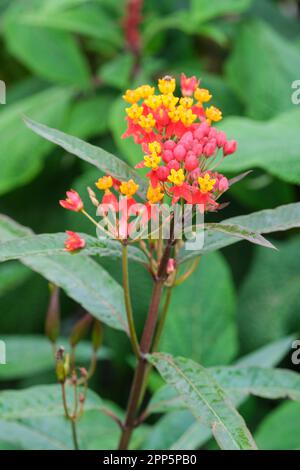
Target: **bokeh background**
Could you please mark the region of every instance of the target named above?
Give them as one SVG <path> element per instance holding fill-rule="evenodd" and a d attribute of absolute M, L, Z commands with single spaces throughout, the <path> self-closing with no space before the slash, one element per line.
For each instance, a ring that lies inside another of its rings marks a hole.
<path fill-rule="evenodd" d="M 158 77 L 169 74 L 179 77 L 181 72 L 202 78 L 202 86 L 211 90 L 214 104 L 222 109 L 225 118 L 221 125 L 239 144 L 238 154 L 228 158 L 222 170 L 229 176 L 251 169 L 252 173 L 226 195 L 231 204 L 221 214 L 223 218 L 252 212 L 298 201 L 300 178 L 300 106 L 292 103 L 292 83 L 300 78 L 300 1 L 261 0 L 148 0 L 144 1 L 106 0 L 0 0 L 0 77 L 7 85 L 6 105 L 0 105 L 0 211 L 38 233 L 71 230 L 93 232 L 93 228 L 77 215 L 60 209 L 57 202 L 70 187 L 79 191 L 89 206 L 85 188 L 99 178 L 99 172 L 34 135 L 24 126 L 21 117 L 25 115 L 105 148 L 133 165 L 140 159 L 139 150 L 130 139 L 121 140 L 125 127 L 122 91 L 144 83 L 154 83 Z M 273 343 L 273 349 L 263 351 L 267 362 L 277 352 L 279 364 L 297 370 L 290 360 L 292 340 L 300 329 L 300 272 L 299 261 L 300 233 L 295 230 L 271 238 L 280 251 L 274 252 L 242 242 L 206 257 L 194 276 L 174 294 L 162 349 L 192 358 L 207 366 L 231 363 L 241 356 Z M 9 365 L 0 368 L 0 389 L 23 388 L 35 384 L 55 382 L 49 345 L 43 335 L 49 296 L 48 282 L 16 261 L 0 265 L 0 339 L 7 340 Z M 300 448 L 300 404 L 250 398 L 241 409 L 261 448 L 282 449 Z M 121 407 L 125 406 L 132 374 L 129 343 L 123 335 L 107 329 L 105 333 L 105 350 L 91 387 Z M 192 419 L 188 412 L 175 412 L 154 421 L 151 433 L 144 429 L 137 445 L 154 448 L 167 448 L 191 426 Z M 138 322 L 142 325 L 150 295 L 151 282 L 139 266 L 131 265 L 131 280 L 135 312 Z M 67 336 L 72 326 L 82 314 L 82 309 L 61 292 L 62 334 Z M 104 449 L 114 445 L 116 428 L 103 418 L 90 446 Z M 26 429 L 8 442 L 0 423 L 0 448 L 26 448 Z M 116 261 L 100 261 L 116 279 L 120 281 L 120 267 Z M 161 382 L 153 374 L 149 388 L 155 390 Z M 85 343 L 81 356 L 84 364 L 89 350 Z M 56 431 L 57 440 L 66 441 L 62 429 Z"/>

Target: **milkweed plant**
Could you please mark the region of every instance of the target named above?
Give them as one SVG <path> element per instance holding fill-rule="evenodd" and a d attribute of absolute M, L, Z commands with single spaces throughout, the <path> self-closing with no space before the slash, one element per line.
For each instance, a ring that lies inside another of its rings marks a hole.
<path fill-rule="evenodd" d="M 94 236 L 67 230 L 65 234 L 33 234 L 27 230 L 17 233 L 21 226 L 14 226 L 14 238 L 1 244 L 0 260 L 20 259 L 51 282 L 50 300 L 46 321 L 46 333 L 53 346 L 57 382 L 53 395 L 69 423 L 75 449 L 81 449 L 80 421 L 86 410 L 97 410 L 116 422 L 120 429 L 119 449 L 125 450 L 132 447 L 132 435 L 142 429 L 151 429 L 148 417 L 178 409 L 188 409 L 195 417 L 196 426 L 205 434 L 204 442 L 213 437 L 222 450 L 256 450 L 256 444 L 243 418 L 236 410 L 248 393 L 275 399 L 289 395 L 274 368 L 257 368 L 255 378 L 249 364 L 208 369 L 186 357 L 175 357 L 162 351 L 160 346 L 162 334 L 168 335 L 166 317 L 172 318 L 171 294 L 190 277 L 197 275 L 196 268 L 206 254 L 242 240 L 270 248 L 275 248 L 262 234 L 293 227 L 293 219 L 285 217 L 289 208 L 283 207 L 216 222 L 227 209 L 226 193 L 248 173 L 229 179 L 220 171 L 224 159 L 243 157 L 236 155 L 238 143 L 221 130 L 222 112 L 211 103 L 213 97 L 209 90 L 202 88 L 198 79 L 181 74 L 179 97 L 175 78 L 166 76 L 158 80 L 158 89 L 147 84 L 125 92 L 123 98 L 126 103 L 127 130 L 120 138 L 132 139 L 142 150 L 144 156 L 133 168 L 112 154 L 72 136 L 25 118 L 26 125 L 37 134 L 98 168 L 100 177 L 86 188 L 94 211 L 88 210 L 79 194 L 71 188 L 59 202 L 61 207 L 87 218 L 96 231 Z M 102 348 L 105 325 L 123 332 L 131 343 L 133 376 L 126 409 L 120 413 L 89 389 L 89 382 L 96 369 L 98 353 Z M 152 293 L 148 301 L 148 312 L 140 334 L 137 325 L 138 312 L 134 311 L 129 276 L 132 263 L 139 263 L 146 271 L 152 283 Z M 70 334 L 70 349 L 60 347 L 59 287 L 84 307 L 87 313 L 76 323 Z M 77 364 L 76 349 L 86 332 L 92 330 L 92 350 L 89 369 Z M 115 281 L 98 262 L 98 256 L 121 259 L 122 269 L 122 286 Z M 157 371 L 166 383 L 151 396 L 148 386 L 149 378 Z M 189 305 L 186 305 L 186 322 L 189 322 Z M 243 387 L 239 387 L 238 377 L 242 377 Z M 264 387 L 259 387 L 259 380 L 264 381 Z M 211 285 L 211 297 L 215 293 Z"/>

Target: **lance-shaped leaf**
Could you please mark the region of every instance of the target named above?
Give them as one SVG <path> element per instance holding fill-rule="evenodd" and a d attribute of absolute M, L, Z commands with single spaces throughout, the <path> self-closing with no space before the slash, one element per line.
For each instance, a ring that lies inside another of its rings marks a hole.
<path fill-rule="evenodd" d="M 22 390 L 7 390 L 0 392 L 0 409 L 1 419 L 9 421 L 30 418 L 36 418 L 44 416 L 64 416 L 64 410 L 62 400 L 62 393 L 60 385 L 41 385 Z M 104 407 L 102 400 L 97 394 L 89 390 L 87 396 L 85 403 L 85 411 L 92 410 L 97 410 L 101 411 Z M 70 386 L 66 386 L 66 393 L 67 401 L 71 410 L 74 405 L 74 389 Z"/>
<path fill-rule="evenodd" d="M 256 450 L 256 445 L 244 421 L 232 404 L 224 391 L 218 384 L 208 370 L 193 361 L 183 358 L 175 358 L 170 355 L 159 353 L 148 356 L 149 361 L 155 366 L 167 383 L 175 388 L 187 407 L 201 423 L 210 427 L 215 438 L 221 448 L 225 450 Z"/>
<path fill-rule="evenodd" d="M 39 256 L 27 256 L 19 259 L 22 263 L 34 270 L 56 285 L 64 289 L 68 295 L 84 307 L 90 313 L 101 321 L 114 328 L 128 332 L 128 328 L 124 306 L 122 288 L 99 264 L 87 256 L 73 256 L 57 255 L 45 256 L 41 255 Z M 5 216 L 0 216 L 0 242 L 28 235 L 29 229 L 23 227 Z"/>
<path fill-rule="evenodd" d="M 100 240 L 92 236 L 85 234 L 79 234 L 86 240 L 86 247 L 75 255 L 65 251 L 64 244 L 66 237 L 66 233 L 58 233 L 54 234 L 46 234 L 34 235 L 23 237 L 18 240 L 10 240 L 0 244 L 0 262 L 27 257 L 34 257 L 42 255 L 46 256 L 63 255 L 67 257 L 80 256 L 93 256 L 118 258 L 122 257 L 121 244 L 116 241 L 108 239 L 104 240 Z M 130 260 L 142 263 L 146 263 L 147 259 L 141 250 L 132 246 L 128 246 L 128 256 Z"/>
<path fill-rule="evenodd" d="M 122 181 L 131 179 L 132 177 L 139 185 L 138 194 L 144 199 L 147 188 L 146 181 L 141 178 L 136 171 L 123 161 L 112 154 L 99 147 L 90 144 L 80 139 L 64 133 L 58 130 L 50 128 L 28 118 L 24 118 L 26 125 L 37 134 L 49 141 L 58 145 L 68 152 L 95 166 L 100 170 L 111 175 L 115 178 Z"/>
<path fill-rule="evenodd" d="M 236 365 L 240 367 L 259 367 L 271 368 L 281 361 L 290 349 L 292 342 L 297 336 L 290 335 L 269 344 L 243 357 L 236 362 Z M 198 448 L 205 444 L 212 436 L 209 427 L 200 426 L 196 419 L 192 424 L 188 425 L 180 437 L 176 439 L 170 447 L 173 450 L 193 450 Z M 183 407 L 183 403 L 176 390 L 170 386 L 166 385 L 157 391 L 150 401 L 147 411 L 147 414 L 153 413 L 168 412 L 171 414 Z M 243 403 L 245 396 L 230 396 L 230 399 L 234 404 L 237 407 Z"/>
<path fill-rule="evenodd" d="M 240 367 L 234 366 L 232 367 L 219 367 L 211 368 L 210 371 L 216 380 L 226 391 L 229 396 L 243 397 L 246 395 L 253 395 L 269 399 L 289 398 L 296 401 L 300 401 L 300 374 L 289 370 L 258 367 Z"/>
<path fill-rule="evenodd" d="M 239 225 L 258 234 L 262 234 L 288 230 L 292 228 L 296 228 L 300 227 L 300 203 L 293 203 L 291 204 L 284 205 L 274 209 L 264 210 L 247 215 L 230 218 L 222 221 L 222 224 L 227 225 Z M 208 231 L 205 234 L 204 244 L 203 248 L 199 250 L 189 251 L 183 249 L 180 254 L 179 262 L 184 262 L 198 255 L 218 250 L 227 246 L 231 245 L 240 241 L 237 237 L 233 237 L 227 234 Z"/>
<path fill-rule="evenodd" d="M 258 233 L 236 224 L 227 224 L 223 223 L 209 223 L 205 224 L 205 228 L 209 231 L 216 232 L 221 232 L 227 234 L 227 235 L 237 237 L 235 238 L 243 239 L 255 244 L 270 248 L 275 248 L 271 243 Z"/>

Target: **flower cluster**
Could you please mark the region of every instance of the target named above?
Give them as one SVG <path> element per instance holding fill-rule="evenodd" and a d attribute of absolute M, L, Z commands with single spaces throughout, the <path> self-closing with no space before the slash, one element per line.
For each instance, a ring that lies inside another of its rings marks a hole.
<path fill-rule="evenodd" d="M 147 197 L 150 204 L 160 202 L 165 195 L 172 197 L 172 203 L 176 203 L 182 198 L 189 204 L 201 204 L 205 211 L 213 211 L 219 207 L 217 200 L 228 188 L 228 181 L 224 176 L 214 171 L 220 162 L 227 156 L 234 153 L 238 147 L 236 141 L 228 141 L 225 133 L 211 126 L 214 123 L 222 120 L 222 112 L 214 106 L 204 106 L 213 98 L 208 90 L 199 87 L 200 83 L 195 77 L 188 78 L 182 73 L 181 82 L 182 97 L 175 96 L 176 82 L 174 78 L 167 76 L 158 80 L 159 94 L 155 94 L 155 88 L 145 84 L 133 90 L 127 90 L 123 97 L 131 106 L 126 108 L 128 127 L 122 138 L 133 136 L 136 143 L 141 145 L 145 154 L 144 160 L 135 167 L 140 168 L 145 167 L 151 170 L 147 173 L 150 183 Z"/>
<path fill-rule="evenodd" d="M 109 210 L 118 215 L 115 238 L 123 239 L 128 237 L 131 229 L 129 221 L 131 216 L 142 215 L 141 224 L 145 224 L 152 218 L 156 218 L 156 205 L 162 202 L 166 196 L 172 199 L 172 204 L 179 202 L 195 205 L 201 211 L 216 211 L 220 206 L 217 199 L 230 187 L 226 177 L 216 171 L 217 166 L 229 155 L 233 154 L 237 148 L 237 143 L 233 140 L 229 141 L 225 133 L 216 129 L 212 124 L 222 120 L 222 112 L 214 106 L 207 105 L 213 97 L 208 90 L 200 87 L 200 81 L 195 77 L 188 78 L 182 73 L 181 80 L 181 97 L 175 96 L 176 82 L 170 75 L 158 80 L 159 93 L 155 94 L 155 88 L 149 85 L 143 85 L 133 90 L 127 90 L 123 97 L 130 106 L 126 108 L 128 127 L 122 138 L 132 136 L 137 144 L 141 145 L 144 152 L 144 159 L 135 168 L 146 168 L 149 184 L 146 196 L 147 200 L 142 212 L 137 207 L 135 196 L 140 186 L 132 179 L 122 182 L 109 175 L 102 176 L 95 184 L 102 194 L 101 202 L 99 202 L 95 193 L 89 188 L 89 194 L 92 202 L 98 209 L 98 215 L 106 216 Z M 74 190 L 69 190 L 66 199 L 60 201 L 61 206 L 69 210 L 82 213 L 98 225 L 84 210 L 83 203 L 80 197 Z M 72 232 L 67 232 L 68 236 L 64 246 L 67 251 L 75 251 L 85 246 L 84 240 Z"/>

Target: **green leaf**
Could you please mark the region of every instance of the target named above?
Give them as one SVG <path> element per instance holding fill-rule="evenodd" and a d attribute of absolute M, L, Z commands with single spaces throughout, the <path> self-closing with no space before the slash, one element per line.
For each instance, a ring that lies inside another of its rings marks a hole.
<path fill-rule="evenodd" d="M 21 258 L 45 256 L 51 257 L 54 255 L 63 255 L 67 258 L 74 257 L 74 254 L 66 252 L 64 246 L 64 242 L 67 237 L 65 233 L 59 233 L 55 234 L 46 234 L 26 236 L 18 240 L 11 240 L 0 244 L 0 262 Z M 100 240 L 92 236 L 84 234 L 79 234 L 86 240 L 86 247 L 82 250 L 78 252 L 75 256 L 85 257 L 88 255 L 93 256 L 119 258 L 122 256 L 121 244 L 114 240 Z M 147 261 L 146 257 L 140 249 L 131 245 L 128 249 L 128 256 L 130 260 L 145 264 Z"/>
<path fill-rule="evenodd" d="M 24 125 L 21 118 L 22 114 L 28 114 L 37 119 L 52 125 L 61 125 L 69 105 L 73 92 L 62 88 L 49 88 L 44 91 L 34 94 L 27 98 L 22 99 L 14 104 L 2 106 L 0 112 L 1 151 L 0 160 L 1 169 L 0 176 L 0 195 L 26 183 L 33 179 L 42 168 L 43 164 L 43 158 L 49 152 L 50 146 L 48 143 L 42 141 L 28 131 Z"/>
<path fill-rule="evenodd" d="M 98 74 L 100 78 L 103 82 L 109 86 L 112 86 L 123 91 L 125 89 L 129 87 L 131 74 L 134 64 L 134 58 L 132 54 L 127 53 L 123 54 L 114 58 L 110 61 L 101 66 Z"/>
<path fill-rule="evenodd" d="M 56 7 L 50 5 L 46 11 L 45 6 L 41 11 L 26 13 L 22 19 L 24 24 L 38 27 L 47 28 L 51 28 L 88 36 L 112 45 L 115 48 L 121 48 L 123 40 L 121 26 L 105 10 L 100 4 L 96 5 L 89 1 L 89 5 L 71 5 L 73 8 L 65 8 L 69 5 L 57 4 Z M 85 3 L 76 1 L 76 3 Z"/>
<path fill-rule="evenodd" d="M 70 440 L 66 438 L 70 432 L 69 426 L 65 420 L 61 420 L 65 433 L 65 440 L 61 440 L 56 436 L 50 436 L 47 432 L 35 429 L 35 427 L 21 422 L 9 422 L 0 420 L 0 449 L 7 450 L 52 450 L 72 450 L 73 448 L 71 442 L 65 443 Z M 48 423 L 50 419 L 47 417 Z"/>
<path fill-rule="evenodd" d="M 253 395 L 269 399 L 290 398 L 291 400 L 300 401 L 300 377 L 298 373 L 289 370 L 279 369 L 275 369 L 260 367 L 242 367 L 235 366 L 231 367 L 220 367 L 209 369 L 215 379 L 230 397 L 235 395 L 240 396 Z"/>
<path fill-rule="evenodd" d="M 70 34 L 60 31 L 26 24 L 23 17 L 29 12 L 34 11 L 39 9 L 41 4 L 40 0 L 28 0 L 25 2 L 13 2 L 6 14 L 4 20 L 4 35 L 6 43 L 11 53 L 35 73 L 49 80 L 60 83 L 73 85 L 84 88 L 89 87 L 90 77 L 87 62 L 82 54 L 76 41 Z"/>
<path fill-rule="evenodd" d="M 221 2 L 218 0 L 191 0 L 191 14 L 196 16 L 198 20 L 203 22 L 211 20 L 219 16 L 243 13 L 251 6 L 252 0 L 222 0 Z"/>
<path fill-rule="evenodd" d="M 300 143 L 300 139 L 298 131 L 298 124 L 300 117 L 300 111 L 295 105 L 292 110 L 284 113 L 269 121 L 265 122 L 256 121 L 243 117 L 230 117 L 224 120 L 222 129 L 238 141 L 239 146 L 237 153 L 233 156 L 229 156 L 220 166 L 220 170 L 224 172 L 231 172 L 235 173 L 255 168 L 260 168 L 281 179 L 290 183 L 300 184 L 300 171 L 299 154 L 298 150 Z"/>
<path fill-rule="evenodd" d="M 0 367 L 0 381 L 15 380 L 26 377 L 31 377 L 46 370 L 50 370 L 54 368 L 53 350 L 49 341 L 44 336 L 36 335 L 1 335 L 0 339 L 6 344 L 6 357 L 7 363 Z M 76 347 L 76 358 L 78 363 L 89 363 L 91 355 L 92 347 L 88 342 L 83 341 Z M 105 359 L 109 357 L 109 351 L 105 348 L 101 348 L 98 355 L 99 359 Z M 59 338 L 59 344 L 64 346 L 68 351 L 68 340 L 64 338 Z"/>
<path fill-rule="evenodd" d="M 223 220 L 222 224 L 236 224 L 257 233 L 270 233 L 280 231 L 285 231 L 294 228 L 300 227 L 300 203 L 294 203 L 292 204 L 284 205 L 272 210 L 265 210 L 253 213 L 248 215 L 235 217 Z M 182 263 L 197 256 L 217 250 L 236 243 L 239 239 L 220 233 L 213 233 L 207 232 L 205 234 L 204 245 L 203 249 L 194 251 L 182 250 L 179 257 L 179 262 Z"/>
<path fill-rule="evenodd" d="M 46 416 L 64 416 L 64 411 L 62 401 L 62 394 L 60 385 L 41 385 L 22 390 L 7 390 L 0 392 L 0 409 L 1 419 L 11 421 L 29 418 L 31 419 Z M 103 403 L 100 397 L 93 392 L 89 390 L 87 396 L 85 403 L 85 410 L 99 410 L 103 409 Z M 66 389 L 67 400 L 68 404 L 72 405 L 74 397 L 74 391 L 72 386 L 67 386 Z"/>
<path fill-rule="evenodd" d="M 285 39 L 275 31 L 264 21 L 249 21 L 243 25 L 236 39 L 234 50 L 227 64 L 227 77 L 234 89 L 246 106 L 247 115 L 256 119 L 268 119 L 283 111 L 291 110 L 293 106 L 291 100 L 292 89 L 291 85 L 297 78 L 300 65 L 299 51 L 297 47 Z M 261 152 L 256 156 L 260 159 L 263 154 L 265 160 L 265 153 Z M 279 136 L 283 135 L 283 128 Z"/>
<path fill-rule="evenodd" d="M 125 313 L 122 288 L 100 265 L 87 256 L 74 256 L 66 257 L 65 255 L 41 256 L 37 257 L 31 257 L 21 258 L 20 261 L 55 284 L 63 288 L 68 295 L 80 304 L 95 317 L 112 327 L 121 330 L 128 331 L 128 327 Z M 0 216 L 0 242 L 12 239 L 16 236 L 26 236 L 28 233 L 28 229 L 22 227 L 10 219 L 4 216 Z"/>
<path fill-rule="evenodd" d="M 215 232 L 213 231 L 225 233 L 230 236 L 234 236 L 238 238 L 246 240 L 252 243 L 266 247 L 275 249 L 274 245 L 273 245 L 261 235 L 255 232 L 236 224 L 226 224 L 222 222 L 220 223 L 209 223 L 205 224 L 205 228 L 210 231 Z"/>
<path fill-rule="evenodd" d="M 185 404 L 200 422 L 210 427 L 215 438 L 221 448 L 225 450 L 255 450 L 256 446 L 250 433 L 247 428 L 243 419 L 235 409 L 222 389 L 207 370 L 198 364 L 188 359 L 182 358 L 173 358 L 172 356 L 160 353 L 156 353 L 149 356 L 149 360 L 158 370 L 167 383 L 173 386 L 184 401 Z"/>
<path fill-rule="evenodd" d="M 202 259 L 195 273 L 183 284 L 174 289 L 165 328 L 160 347 L 161 350 L 177 355 L 186 354 L 191 358 L 206 365 L 216 365 L 230 363 L 237 351 L 237 333 L 235 323 L 235 293 L 230 271 L 224 259 L 220 254 L 214 253 Z M 189 313 L 187 322 L 187 308 Z M 219 308 L 222 303 L 222 309 Z"/>
<path fill-rule="evenodd" d="M 259 426 L 256 432 L 256 438 L 259 445 L 262 450 L 286 450 L 299 449 L 300 445 L 299 435 L 300 433 L 300 403 L 284 403 L 268 414 Z"/>
<path fill-rule="evenodd" d="M 71 135 L 75 135 L 80 138 L 89 138 L 103 134 L 108 131 L 108 118 L 106 112 L 107 108 L 110 104 L 112 97 L 109 93 L 90 96 L 73 103 L 70 112 L 68 120 L 68 125 L 67 127 L 68 131 Z M 101 121 L 99 118 L 101 115 Z"/>
<path fill-rule="evenodd" d="M 25 267 L 19 263 L 15 262 L 7 263 L 0 266 L 0 296 L 4 295 L 8 292 L 12 291 L 20 285 L 26 280 L 30 277 L 30 271 Z"/>
<path fill-rule="evenodd" d="M 100 148 L 87 143 L 75 137 L 66 134 L 33 121 L 31 119 L 25 118 L 26 125 L 33 131 L 44 138 L 58 145 L 63 148 L 68 152 L 75 155 L 100 169 L 102 171 L 111 175 L 120 180 L 126 180 L 133 178 L 139 185 L 139 196 L 144 197 L 146 190 L 146 181 L 142 179 L 134 169 L 130 168 L 127 164 L 111 154 Z"/>
<path fill-rule="evenodd" d="M 269 344 L 239 359 L 235 364 L 241 367 L 273 367 L 283 359 L 286 354 L 290 351 L 292 342 L 297 336 L 289 336 Z M 193 450 L 199 448 L 211 438 L 211 433 L 209 428 L 199 425 L 198 421 L 194 420 L 191 424 L 186 426 L 184 432 L 172 444 L 170 449 L 179 450 Z M 148 406 L 147 414 L 168 412 L 170 414 L 174 413 L 173 409 L 177 410 L 182 407 L 182 401 L 175 390 L 167 384 L 158 390 L 153 396 Z M 244 402 L 244 398 L 234 396 L 230 397 L 236 406 L 240 405 Z"/>
<path fill-rule="evenodd" d="M 287 242 L 279 244 L 279 252 L 274 256 L 269 256 L 269 253 L 261 249 L 257 250 L 249 273 L 241 289 L 238 308 L 241 343 L 245 351 L 252 349 L 279 338 L 292 331 L 297 331 L 300 326 L 300 315 L 299 284 L 300 278 L 298 256 L 300 244 L 300 238 L 297 237 Z"/>

